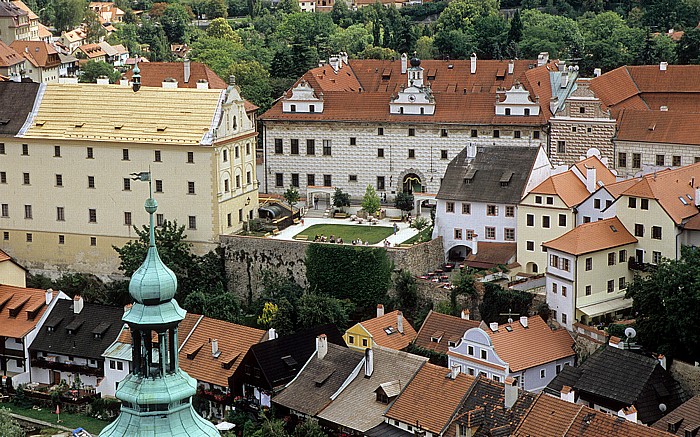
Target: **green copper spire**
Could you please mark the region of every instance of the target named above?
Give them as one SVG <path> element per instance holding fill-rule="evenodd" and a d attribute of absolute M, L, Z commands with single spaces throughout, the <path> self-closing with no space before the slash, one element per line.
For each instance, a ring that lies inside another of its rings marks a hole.
<path fill-rule="evenodd" d="M 101 437 L 143 436 L 154 437 L 219 436 L 215 426 L 194 412 L 190 399 L 196 392 L 196 380 L 180 369 L 178 363 L 178 325 L 186 313 L 173 298 L 178 287 L 176 276 L 160 259 L 155 243 L 154 214 L 157 209 L 157 203 L 151 194 L 145 203 L 145 209 L 150 214 L 149 247 L 145 260 L 130 280 L 129 291 L 135 303 L 125 314 L 122 320 L 129 325 L 132 337 L 132 371 L 118 386 L 116 397 L 122 401 L 120 416 L 100 432 Z M 135 178 L 151 183 L 150 172 L 137 174 Z"/>

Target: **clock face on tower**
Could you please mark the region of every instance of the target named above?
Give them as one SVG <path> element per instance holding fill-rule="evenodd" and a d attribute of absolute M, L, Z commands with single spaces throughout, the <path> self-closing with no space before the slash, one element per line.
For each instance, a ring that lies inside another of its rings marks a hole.
<path fill-rule="evenodd" d="M 414 95 L 409 95 L 408 99 L 410 100 L 408 101 L 414 102 L 416 100 L 416 96 Z"/>

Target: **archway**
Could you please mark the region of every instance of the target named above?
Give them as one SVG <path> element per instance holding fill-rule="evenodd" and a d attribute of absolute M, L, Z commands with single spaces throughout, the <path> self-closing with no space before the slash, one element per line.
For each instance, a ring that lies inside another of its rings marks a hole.
<path fill-rule="evenodd" d="M 423 192 L 422 186 L 422 182 L 420 177 L 414 173 L 407 173 L 403 178 L 402 185 L 403 183 L 403 191 L 409 193 L 419 193 Z"/>
<path fill-rule="evenodd" d="M 539 273 L 539 269 L 537 264 L 532 262 L 530 262 L 526 264 L 526 269 L 527 273 L 535 273 L 535 274 Z"/>
<path fill-rule="evenodd" d="M 449 249 L 447 255 L 447 261 L 464 261 L 471 252 L 471 248 L 467 246 L 463 245 L 456 245 Z"/>

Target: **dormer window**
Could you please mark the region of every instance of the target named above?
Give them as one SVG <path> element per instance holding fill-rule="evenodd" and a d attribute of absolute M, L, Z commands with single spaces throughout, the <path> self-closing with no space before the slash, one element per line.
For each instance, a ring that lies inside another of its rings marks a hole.
<path fill-rule="evenodd" d="M 55 327 L 53 326 L 48 326 L 47 328 L 47 332 L 55 332 Z"/>
<path fill-rule="evenodd" d="M 315 111 L 315 105 L 309 105 L 309 111 L 310 113 L 314 113 Z"/>
<path fill-rule="evenodd" d="M 431 342 L 439 343 L 441 338 L 439 337 L 431 337 Z"/>
<path fill-rule="evenodd" d="M 297 105 L 293 104 L 291 105 L 290 106 L 290 111 L 292 112 L 296 112 L 296 106 Z"/>

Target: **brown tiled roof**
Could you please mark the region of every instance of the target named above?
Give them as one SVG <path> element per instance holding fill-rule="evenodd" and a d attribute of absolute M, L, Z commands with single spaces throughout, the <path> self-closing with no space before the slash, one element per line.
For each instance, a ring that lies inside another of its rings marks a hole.
<path fill-rule="evenodd" d="M 517 247 L 516 243 L 512 243 L 479 241 L 477 253 L 470 253 L 465 260 L 464 264 L 477 268 L 491 268 L 503 264 L 508 264 L 511 259 L 513 259 L 517 251 Z"/>
<path fill-rule="evenodd" d="M 8 2 L 4 1 L 0 3 L 0 17 L 11 17 L 13 18 L 21 16 L 26 16 L 29 14 L 22 9 L 13 2 Z M 15 26 L 10 25 L 14 28 Z"/>
<path fill-rule="evenodd" d="M 573 165 L 585 178 L 588 168 L 596 168 L 596 188 L 601 183 L 604 185 L 612 184 L 616 182 L 616 177 L 608 168 L 597 156 L 593 155 L 580 161 Z"/>
<path fill-rule="evenodd" d="M 196 88 L 197 80 L 206 80 L 209 84 L 209 89 L 227 89 L 226 83 L 219 77 L 206 65 L 198 62 L 190 62 L 190 77 L 188 82 L 185 82 L 184 71 L 184 62 L 151 62 L 139 64 L 142 86 L 155 87 L 161 87 L 163 81 L 167 78 L 174 78 L 177 82 L 179 88 Z M 125 75 L 130 79 L 132 75 L 132 71 L 128 71 Z"/>
<path fill-rule="evenodd" d="M 27 12 L 29 20 L 38 20 L 39 18 L 27 5 L 20 0 L 11 0 L 13 5 L 15 5 L 26 12 Z"/>
<path fill-rule="evenodd" d="M 17 53 L 14 49 L 4 43 L 5 42 L 0 41 L 0 67 L 7 68 L 20 63 L 24 60 L 22 56 Z"/>
<path fill-rule="evenodd" d="M 398 350 L 405 348 L 409 344 L 416 338 L 417 334 L 413 327 L 408 322 L 404 316 L 403 321 L 403 333 L 398 332 L 397 326 L 399 310 L 396 310 L 377 317 L 359 323 L 366 331 L 370 333 L 375 343 L 380 346 Z M 384 330 L 389 327 L 393 327 L 393 333 L 389 334 Z"/>
<path fill-rule="evenodd" d="M 518 320 L 511 323 L 500 325 L 498 331 L 494 332 L 487 328 L 485 330 L 491 339 L 495 350 L 499 357 L 508 364 L 511 371 L 516 372 L 560 359 L 575 355 L 573 348 L 574 342 L 567 330 L 563 329 L 552 331 L 540 316 L 533 316 L 528 318 L 528 327 L 524 328 Z M 506 330 L 509 325 L 512 331 Z"/>
<path fill-rule="evenodd" d="M 602 250 L 618 247 L 623 245 L 635 243 L 638 241 L 625 227 L 616 216 L 608 219 L 585 223 L 577 227 L 555 239 L 543 243 L 543 246 L 570 254 L 575 255 L 581 255 Z"/>
<path fill-rule="evenodd" d="M 568 171 L 551 176 L 530 191 L 532 193 L 539 194 L 558 195 L 567 206 L 571 207 L 579 204 L 588 197 L 590 193 L 588 192 L 584 183 L 571 171 Z"/>
<path fill-rule="evenodd" d="M 683 229 L 696 231 L 700 230 L 700 214 L 696 214 L 696 215 L 692 217 L 684 224 Z"/>
<path fill-rule="evenodd" d="M 616 199 L 625 191 L 632 186 L 638 182 L 639 182 L 640 178 L 630 178 L 612 184 L 606 185 L 605 189 Z"/>
<path fill-rule="evenodd" d="M 637 183 L 626 190 L 621 194 L 628 196 L 656 199 L 669 216 L 673 219 L 676 224 L 680 224 L 685 219 L 697 215 L 698 209 L 694 206 L 695 190 L 692 184 L 694 180 L 696 186 L 700 180 L 700 163 L 695 163 L 681 168 L 664 170 L 653 174 L 647 174 Z M 685 205 L 679 198 L 685 199 Z"/>
<path fill-rule="evenodd" d="M 183 343 L 187 338 L 198 320 L 203 316 L 191 313 L 187 313 L 178 326 L 178 348 L 182 347 Z M 127 327 L 121 331 L 116 341 L 118 342 L 131 344 L 132 339 L 130 329 Z M 158 335 L 154 332 L 152 336 L 152 340 L 154 343 L 158 343 Z"/>
<path fill-rule="evenodd" d="M 198 352 L 194 354 L 180 354 L 180 367 L 191 376 L 198 380 L 224 387 L 229 387 L 228 377 L 232 375 L 251 346 L 261 341 L 266 333 L 265 331 L 207 317 L 204 317 L 195 327 L 186 342 L 182 346 L 181 353 L 192 348 L 197 348 Z M 217 357 L 212 354 L 212 340 L 217 340 L 220 353 Z"/>
<path fill-rule="evenodd" d="M 692 113 L 664 111 L 649 111 L 626 109 L 621 112 L 618 122 L 617 140 L 622 141 L 690 145 L 700 145 L 700 125 L 697 121 L 700 116 L 700 112 Z M 700 98 L 700 93 L 695 99 Z"/>
<path fill-rule="evenodd" d="M 93 43 L 89 44 L 84 44 L 76 49 L 81 51 L 89 58 L 99 58 L 97 57 L 107 56 L 107 54 L 99 43 Z"/>
<path fill-rule="evenodd" d="M 13 259 L 5 252 L 1 250 L 0 251 L 0 262 L 4 262 L 5 261 Z"/>
<path fill-rule="evenodd" d="M 22 338 L 34 328 L 46 309 L 46 294 L 45 290 L 18 287 L 6 285 L 0 285 L 0 337 L 18 338 Z"/>
<path fill-rule="evenodd" d="M 529 411 L 513 434 L 516 437 L 636 437 L 670 437 L 670 434 L 605 413 L 578 404 L 570 403 L 546 394 L 540 394 Z"/>
<path fill-rule="evenodd" d="M 16 40 L 11 43 L 10 47 L 18 53 L 23 56 L 36 67 L 45 68 L 52 68 L 60 65 L 60 60 L 58 53 L 52 45 L 43 41 L 24 41 Z"/>
<path fill-rule="evenodd" d="M 468 329 L 479 326 L 480 322 L 475 320 L 469 320 L 449 315 L 438 313 L 430 310 L 421 327 L 417 334 L 415 344 L 420 347 L 442 353 L 447 353 L 448 347 L 448 342 L 453 342 L 457 343 Z M 434 342 L 430 339 L 437 333 L 443 334 L 439 342 Z"/>
<path fill-rule="evenodd" d="M 697 430 L 700 429 L 700 395 L 696 395 L 689 400 L 682 404 L 652 425 L 653 428 L 663 431 L 669 431 L 671 423 L 674 425 L 676 430 L 674 435 L 684 437 L 686 430 L 697 433 Z"/>
<path fill-rule="evenodd" d="M 428 363 L 426 363 L 411 380 L 385 414 L 387 418 L 407 423 L 439 435 L 446 429 L 465 395 L 474 381 L 474 377 L 460 372 L 455 379 L 447 376 L 452 373 L 449 369 Z"/>

